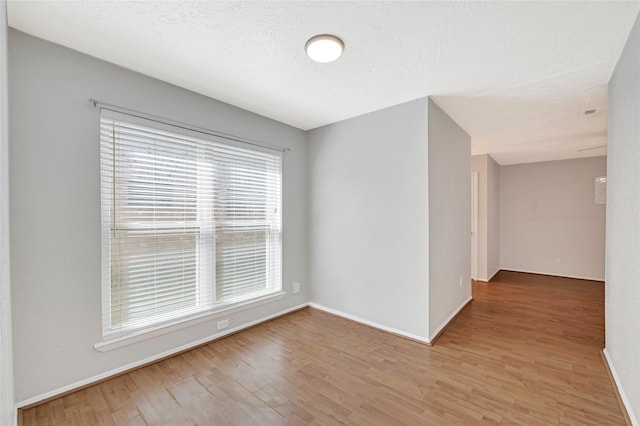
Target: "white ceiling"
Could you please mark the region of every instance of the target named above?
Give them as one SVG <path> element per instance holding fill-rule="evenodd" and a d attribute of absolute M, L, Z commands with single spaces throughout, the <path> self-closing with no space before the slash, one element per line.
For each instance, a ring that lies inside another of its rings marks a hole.
<path fill-rule="evenodd" d="M 490 153 L 501 165 L 606 154 L 606 149 L 577 151 L 606 144 L 607 84 L 640 7 L 640 2 L 309 2 L 217 2 L 171 1 L 162 2 L 96 1 L 8 1 L 9 25 L 34 35 L 306 130 L 429 95 L 471 135 L 473 154 Z M 333 64 L 316 64 L 305 56 L 304 45 L 308 38 L 319 33 L 333 33 L 345 40 L 345 54 Z M 584 116 L 585 109 L 597 108 L 597 114 Z"/>

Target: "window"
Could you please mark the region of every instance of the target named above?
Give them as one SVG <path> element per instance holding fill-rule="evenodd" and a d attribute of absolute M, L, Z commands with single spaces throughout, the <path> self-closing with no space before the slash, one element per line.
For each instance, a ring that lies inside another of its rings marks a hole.
<path fill-rule="evenodd" d="M 103 338 L 107 340 L 189 319 L 202 314 L 281 291 L 281 154 L 266 150 L 241 148 L 217 137 L 198 138 L 183 129 L 104 110 L 101 114 L 101 161 Z"/>

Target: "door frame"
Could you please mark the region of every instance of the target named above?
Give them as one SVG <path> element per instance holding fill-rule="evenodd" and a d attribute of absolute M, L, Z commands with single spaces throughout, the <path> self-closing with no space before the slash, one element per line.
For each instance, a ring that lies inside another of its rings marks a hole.
<path fill-rule="evenodd" d="M 479 202 L 479 173 L 476 171 L 471 172 L 471 248 L 470 246 L 471 254 L 471 278 L 474 280 L 478 280 L 478 236 Z"/>

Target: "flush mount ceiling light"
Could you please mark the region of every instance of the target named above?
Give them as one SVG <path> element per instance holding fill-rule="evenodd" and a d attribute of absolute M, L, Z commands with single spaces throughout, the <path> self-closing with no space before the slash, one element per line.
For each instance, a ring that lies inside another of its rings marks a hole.
<path fill-rule="evenodd" d="M 305 49 L 309 57 L 316 62 L 325 63 L 333 62 L 341 56 L 344 48 L 344 44 L 341 39 L 335 36 L 326 34 L 317 35 L 309 39 L 305 45 Z"/>

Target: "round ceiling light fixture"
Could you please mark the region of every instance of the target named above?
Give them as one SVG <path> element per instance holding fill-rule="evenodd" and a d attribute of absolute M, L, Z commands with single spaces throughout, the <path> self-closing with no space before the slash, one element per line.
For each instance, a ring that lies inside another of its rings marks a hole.
<path fill-rule="evenodd" d="M 342 40 L 336 36 L 325 34 L 321 34 L 313 37 L 308 40 L 305 46 L 306 53 L 314 61 L 322 63 L 328 63 L 337 60 L 341 55 L 344 49 L 344 44 Z"/>

